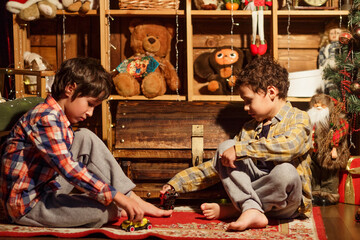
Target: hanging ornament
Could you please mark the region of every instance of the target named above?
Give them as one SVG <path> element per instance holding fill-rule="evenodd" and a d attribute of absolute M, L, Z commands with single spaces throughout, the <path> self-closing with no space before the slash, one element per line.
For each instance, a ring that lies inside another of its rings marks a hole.
<path fill-rule="evenodd" d="M 360 23 L 359 23 L 355 24 L 355 25 L 353 29 L 353 35 L 356 39 L 360 40 Z"/>
<path fill-rule="evenodd" d="M 360 96 L 360 82 L 358 81 L 353 82 L 350 86 L 350 89 L 352 93 L 358 96 Z"/>
<path fill-rule="evenodd" d="M 344 45 L 350 44 L 349 43 L 353 37 L 351 33 L 348 31 L 344 31 L 340 34 L 339 38 L 339 42 Z"/>

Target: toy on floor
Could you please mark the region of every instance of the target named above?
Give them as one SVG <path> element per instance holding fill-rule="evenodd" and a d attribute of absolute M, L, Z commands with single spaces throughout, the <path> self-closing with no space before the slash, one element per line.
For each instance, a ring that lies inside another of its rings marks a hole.
<path fill-rule="evenodd" d="M 356 222 L 360 223 L 360 207 L 359 207 L 355 215 L 355 220 Z"/>
<path fill-rule="evenodd" d="M 164 193 L 160 194 L 160 208 L 166 210 L 170 210 L 174 209 L 175 202 L 176 198 L 180 197 L 179 196 L 179 192 L 178 194 L 174 189 L 169 189 Z"/>
<path fill-rule="evenodd" d="M 141 222 L 133 222 L 128 220 L 124 220 L 120 226 L 121 229 L 127 231 L 127 232 L 131 232 L 139 230 L 148 229 L 148 230 L 152 228 L 152 224 L 150 222 L 147 218 L 143 218 Z"/>

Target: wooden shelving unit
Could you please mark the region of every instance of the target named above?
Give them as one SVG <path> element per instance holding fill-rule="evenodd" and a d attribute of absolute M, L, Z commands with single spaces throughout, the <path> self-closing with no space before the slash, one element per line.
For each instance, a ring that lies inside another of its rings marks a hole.
<path fill-rule="evenodd" d="M 99 41 L 98 46 L 99 57 L 103 66 L 109 71 L 113 70 L 115 66 L 128 57 L 125 52 L 130 45 L 126 45 L 127 38 L 123 32 L 127 30 L 125 25 L 130 18 L 159 19 L 173 20 L 176 18 L 180 20 L 181 26 L 180 30 L 182 35 L 180 67 L 184 89 L 178 94 L 169 94 L 149 100 L 143 96 L 136 96 L 127 98 L 114 94 L 104 101 L 101 108 L 102 134 L 103 139 L 114 153 L 119 153 L 118 149 L 114 149 L 114 126 L 112 122 L 115 114 L 111 108 L 111 103 L 118 101 L 160 101 L 211 102 L 243 102 L 239 95 L 205 95 L 199 93 L 199 85 L 194 77 L 193 64 L 195 58 L 200 52 L 215 47 L 204 44 L 203 35 L 214 39 L 216 45 L 229 44 L 229 23 L 231 19 L 240 22 L 240 27 L 236 28 L 234 43 L 243 48 L 248 48 L 251 31 L 251 12 L 242 10 L 233 11 L 227 10 L 216 11 L 192 10 L 192 0 L 182 0 L 181 9 L 177 10 L 130 10 L 110 9 L 110 0 L 99 0 L 99 10 L 92 10 L 81 19 L 90 17 L 95 19 L 96 24 L 90 28 L 95 32 L 95 40 Z M 323 31 L 324 22 L 330 19 L 346 19 L 348 11 L 340 10 L 278 10 L 278 2 L 274 0 L 271 10 L 264 11 L 265 29 L 266 40 L 268 41 L 268 52 L 287 68 L 287 61 L 291 62 L 289 71 L 310 70 L 315 69 L 318 44 L 320 39 L 319 34 Z M 29 24 L 18 20 L 14 14 L 14 56 L 15 68 L 23 69 L 23 53 L 33 48 L 30 41 L 30 33 Z M 77 13 L 69 13 L 59 9 L 56 14 L 60 16 L 56 21 L 61 25 L 61 15 L 69 18 L 78 17 Z M 292 20 L 291 43 L 287 41 L 286 25 L 289 18 Z M 305 103 L 309 101 L 309 97 L 299 98 L 289 97 L 288 100 L 295 103 Z M 62 34 L 57 32 L 57 53 L 61 53 Z M 114 35 L 119 43 L 116 57 L 113 56 L 112 42 L 115 40 Z M 303 23 L 311 20 L 311 29 Z M 114 32 L 114 25 L 120 29 Z M 72 32 L 71 36 L 77 34 Z M 175 65 L 173 58 L 172 64 Z"/>

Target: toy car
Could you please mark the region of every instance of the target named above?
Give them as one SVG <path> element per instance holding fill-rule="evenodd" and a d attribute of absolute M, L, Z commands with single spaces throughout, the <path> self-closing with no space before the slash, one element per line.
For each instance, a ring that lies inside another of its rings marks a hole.
<path fill-rule="evenodd" d="M 147 218 L 143 218 L 141 222 L 133 222 L 128 220 L 124 220 L 120 226 L 121 229 L 126 231 L 129 232 L 138 231 L 136 230 L 150 229 L 152 228 L 152 224 L 150 222 Z"/>
<path fill-rule="evenodd" d="M 170 210 L 174 209 L 175 200 L 179 195 L 174 189 L 170 189 L 165 192 L 166 193 L 160 194 L 160 208 L 166 210 Z"/>

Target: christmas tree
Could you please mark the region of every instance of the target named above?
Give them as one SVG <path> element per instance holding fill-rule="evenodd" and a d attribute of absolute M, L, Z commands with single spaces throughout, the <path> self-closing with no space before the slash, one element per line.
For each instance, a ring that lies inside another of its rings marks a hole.
<path fill-rule="evenodd" d="M 350 125 L 350 138 L 354 132 L 360 131 L 359 123 L 360 107 L 360 0 L 354 0 L 348 16 L 348 20 L 347 31 L 342 32 L 339 38 L 340 48 L 336 56 L 336 66 L 332 67 L 328 66 L 324 68 L 323 76 L 326 82 L 325 88 L 325 92 L 337 100 L 344 104 L 344 110 L 347 114 Z"/>

